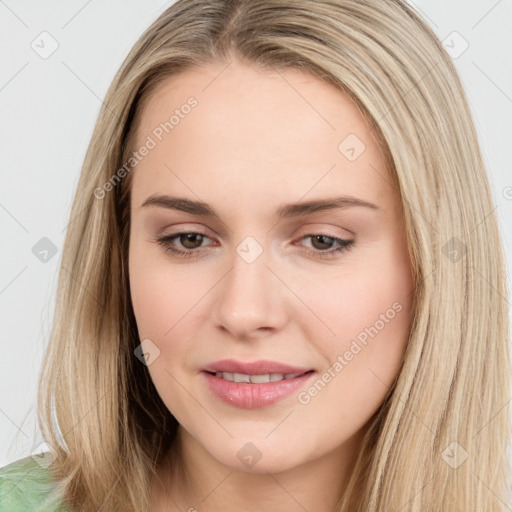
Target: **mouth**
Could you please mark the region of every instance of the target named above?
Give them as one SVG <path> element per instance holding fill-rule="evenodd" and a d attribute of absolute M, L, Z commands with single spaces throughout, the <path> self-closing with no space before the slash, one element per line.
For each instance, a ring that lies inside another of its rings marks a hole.
<path fill-rule="evenodd" d="M 200 373 L 203 377 L 207 388 L 213 398 L 231 406 L 243 409 L 255 409 L 265 407 L 276 403 L 297 392 L 308 383 L 317 372 L 311 368 L 292 372 L 272 372 L 252 371 L 247 373 L 231 371 L 222 371 L 210 369 L 203 369 Z"/>

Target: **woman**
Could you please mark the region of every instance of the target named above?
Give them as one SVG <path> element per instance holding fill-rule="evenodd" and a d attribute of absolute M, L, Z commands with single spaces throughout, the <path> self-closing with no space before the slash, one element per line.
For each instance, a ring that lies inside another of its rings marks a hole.
<path fill-rule="evenodd" d="M 468 104 L 454 66 L 435 35 L 404 1 L 273 1 L 178 0 L 140 37 L 107 93 L 83 166 L 64 249 L 54 326 L 40 381 L 40 426 L 51 450 L 44 465 L 25 458 L 2 470 L 2 507 L 15 509 L 20 492 L 33 503 L 54 500 L 47 510 L 210 510 L 467 511 L 504 511 L 511 502 L 506 450 L 511 438 L 506 407 L 510 385 L 506 289 L 501 245 L 487 180 Z"/>

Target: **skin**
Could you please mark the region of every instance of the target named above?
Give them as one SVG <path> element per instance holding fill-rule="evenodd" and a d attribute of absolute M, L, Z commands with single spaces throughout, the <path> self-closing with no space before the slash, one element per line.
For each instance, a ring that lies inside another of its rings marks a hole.
<path fill-rule="evenodd" d="M 399 369 L 409 333 L 413 295 L 413 283 L 400 201 L 370 129 L 356 107 L 337 88 L 299 70 L 263 71 L 234 59 L 229 66 L 214 64 L 187 71 L 160 84 L 145 106 L 136 133 L 135 148 L 142 146 L 154 129 L 194 96 L 199 103 L 135 166 L 132 184 L 129 271 L 132 300 L 141 341 L 148 338 L 160 352 L 148 368 L 160 396 L 179 424 L 179 454 L 162 467 L 152 490 L 152 510 L 231 510 L 332 511 L 345 487 L 369 419 L 378 410 Z M 315 369 L 315 378 L 301 391 L 305 391 L 346 352 L 359 334 L 377 322 L 394 303 L 399 310 L 353 357 L 308 403 L 300 403 L 297 393 L 265 408 L 246 410 L 223 403 L 207 389 L 198 370 L 204 365 L 227 357 L 248 361 L 267 359 Z M 375 204 L 378 209 L 356 206 L 317 212 L 306 216 L 278 219 L 275 211 L 284 204 L 342 195 L 352 196 Z M 154 206 L 141 206 L 151 194 L 166 194 L 206 202 L 218 213 L 220 219 Z M 175 256 L 154 240 L 165 235 L 197 232 L 207 235 L 191 241 L 178 237 L 168 244 L 177 249 L 195 251 L 192 257 Z M 366 149 L 352 162 L 337 147 L 349 134 L 355 134 Z M 238 245 L 251 235 L 263 251 L 251 264 L 236 252 Z M 339 245 L 332 239 L 315 239 L 315 234 L 355 241 L 350 248 L 324 259 L 306 251 L 331 252 Z M 250 441 L 261 455 L 260 461 L 248 468 L 236 454 Z"/>

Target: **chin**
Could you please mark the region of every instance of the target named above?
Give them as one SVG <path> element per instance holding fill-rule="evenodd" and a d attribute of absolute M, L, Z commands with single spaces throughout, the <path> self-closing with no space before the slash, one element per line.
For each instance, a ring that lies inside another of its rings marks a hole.
<path fill-rule="evenodd" d="M 283 445 L 275 446 L 268 442 L 263 447 L 263 442 L 254 442 L 243 440 L 231 440 L 230 445 L 225 447 L 219 451 L 217 446 L 214 450 L 208 450 L 211 455 L 221 463 L 237 471 L 256 474 L 275 473 L 286 471 L 306 462 L 307 457 L 300 457 L 295 449 L 288 450 L 283 450 Z"/>

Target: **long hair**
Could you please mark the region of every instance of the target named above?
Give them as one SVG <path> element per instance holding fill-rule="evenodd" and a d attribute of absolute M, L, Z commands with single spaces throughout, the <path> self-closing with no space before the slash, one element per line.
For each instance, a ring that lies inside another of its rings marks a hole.
<path fill-rule="evenodd" d="M 127 266 L 130 213 L 129 207 L 134 131 L 146 100 L 159 82 L 189 68 L 210 63 L 229 64 L 234 56 L 262 69 L 298 68 L 334 85 L 354 102 L 369 124 L 387 159 L 392 185 L 401 198 L 415 286 L 412 322 L 404 358 L 393 386 L 368 429 L 346 493 L 338 507 L 339 512 L 429 511 L 464 512 L 470 510 L 501 512 L 512 502 L 507 451 L 512 436 L 507 406 L 511 384 L 506 280 L 502 248 L 488 181 L 467 99 L 451 58 L 430 28 L 404 0 L 178 0 L 159 16 L 135 44 L 116 75 L 104 99 L 80 175 L 64 245 L 53 327 L 40 378 L 38 419 L 44 437 L 57 455 L 50 469 L 67 503 L 77 510 L 146 511 L 149 503 L 149 484 L 165 454 L 172 449 L 178 424 L 158 395 L 146 367 L 133 354 L 140 342 L 131 303 Z M 349 507 L 349 495 L 358 487 L 357 508 Z M 200 105 L 191 115 L 200 114 Z"/>

